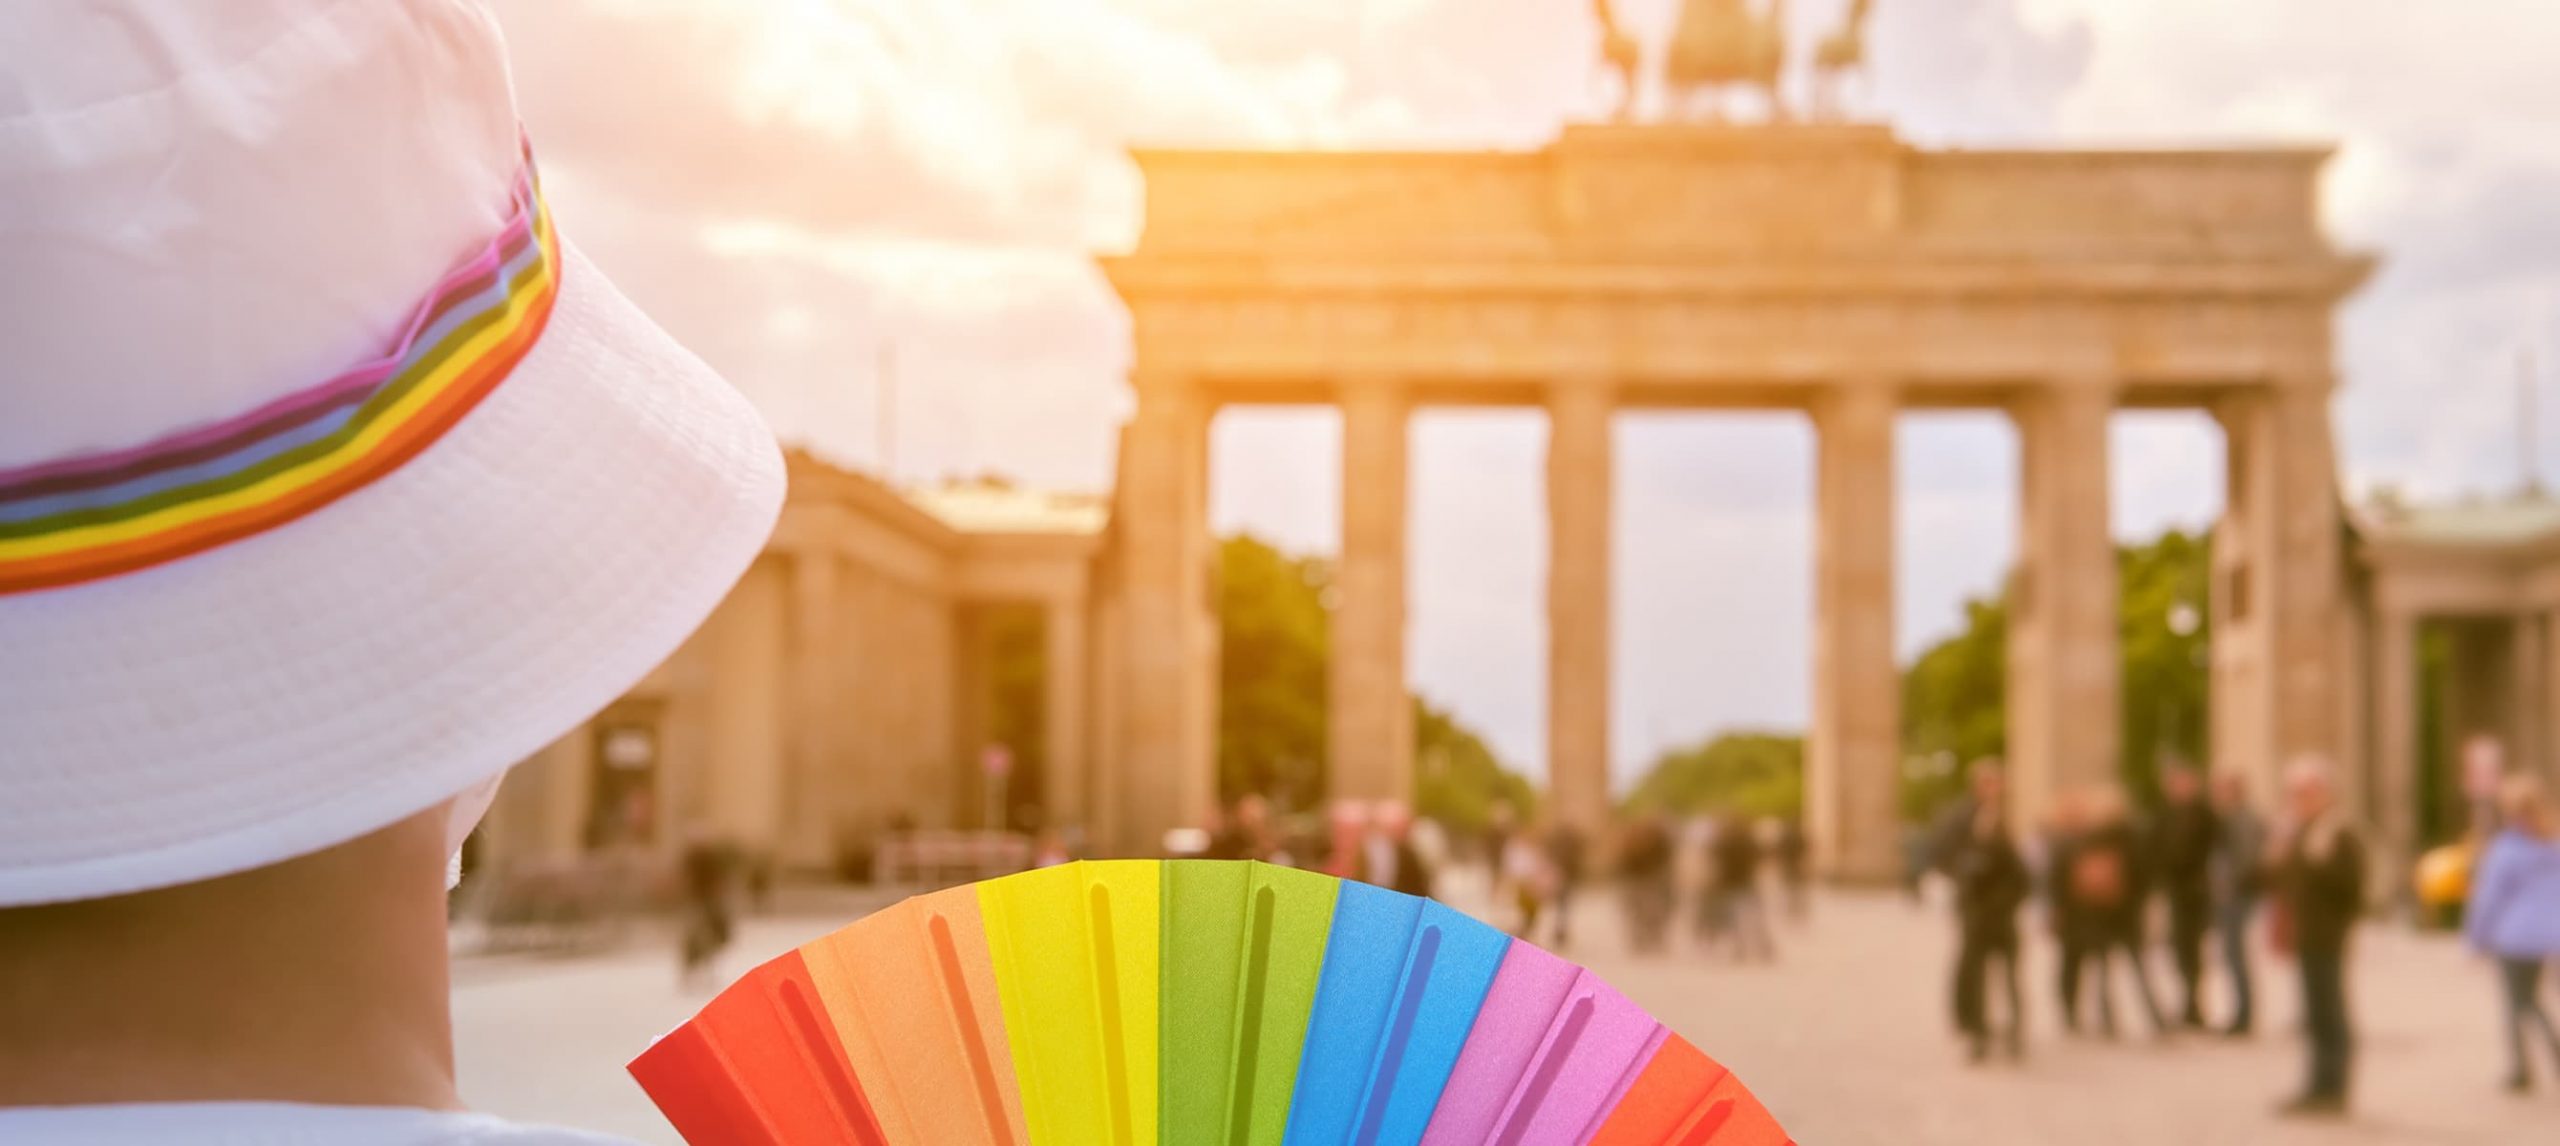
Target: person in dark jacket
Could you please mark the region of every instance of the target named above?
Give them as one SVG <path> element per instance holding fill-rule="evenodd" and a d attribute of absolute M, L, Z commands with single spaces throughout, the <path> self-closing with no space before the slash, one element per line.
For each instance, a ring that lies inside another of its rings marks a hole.
<path fill-rule="evenodd" d="M 2268 832 L 2259 813 L 2251 806 L 2246 781 L 2236 773 L 2218 773 L 2213 782 L 2217 832 L 2211 875 L 2219 942 L 2233 997 L 2233 1015 L 2222 1029 L 2226 1036 L 2243 1037 L 2252 1032 L 2254 1015 L 2254 988 L 2248 941 L 2249 929 L 2263 891 Z"/>
<path fill-rule="evenodd" d="M 1791 817 L 1780 821 L 1773 852 L 1784 891 L 1787 916 L 1793 922 L 1803 922 L 1809 911 L 1809 841 L 1799 819 Z"/>
<path fill-rule="evenodd" d="M 1626 900 L 1625 906 L 1631 932 L 1631 946 L 1639 954 L 1659 953 L 1665 948 L 1673 901 L 1672 872 L 1674 856 L 1672 836 L 1664 816 L 1656 815 L 1637 820 L 1628 828 L 1617 860 Z"/>
<path fill-rule="evenodd" d="M 1547 865 L 1552 877 L 1552 910 L 1555 921 L 1554 950 L 1561 951 L 1568 947 L 1570 903 L 1584 876 L 1586 843 L 1582 832 L 1567 821 L 1558 820 L 1549 832 L 1545 841 Z"/>
<path fill-rule="evenodd" d="M 2286 787 L 2290 823 L 2276 861 L 2275 882 L 2289 921 L 2289 940 L 2298 964 L 2303 995 L 2302 1014 L 2309 1052 L 2309 1069 L 2304 1090 L 2281 1108 L 2289 1116 L 2336 1117 L 2346 1113 L 2353 1043 L 2344 970 L 2353 928 L 2363 908 L 2366 883 L 2365 849 L 2361 838 L 2336 805 L 2328 763 L 2321 758 L 2304 757 L 2287 768 Z"/>
<path fill-rule="evenodd" d="M 1387 800 L 1373 805 L 1355 860 L 1355 879 L 1409 895 L 1428 898 L 1433 891 L 1433 872 L 1411 841 L 1412 816 L 1409 808 L 1400 801 Z"/>
<path fill-rule="evenodd" d="M 2084 977 L 2093 973 L 2100 1034 L 2111 1039 L 2117 1034 L 2110 972 L 2120 955 L 2155 1035 L 2166 1035 L 2170 1029 L 2148 976 L 2144 955 L 2144 905 L 2148 892 L 2145 860 L 2119 791 L 2102 785 L 2087 796 L 2092 826 L 2073 848 L 2068 867 L 2063 871 L 2073 898 Z"/>
<path fill-rule="evenodd" d="M 1257 860 L 1280 863 L 1276 858 L 1281 852 L 1273 833 L 1267 801 L 1259 794 L 1249 793 L 1237 799 L 1213 836 L 1205 858 L 1225 860 Z"/>
<path fill-rule="evenodd" d="M 2084 941 L 2090 929 L 2085 918 L 2085 910 L 2073 888 L 2070 876 L 2073 861 L 2090 827 L 2079 791 L 2067 788 L 2057 792 L 2044 829 L 2044 862 L 2040 883 L 2046 902 L 2046 917 L 2057 948 L 2056 998 L 2066 1033 L 2080 1034 L 2080 982 L 2085 958 Z"/>
<path fill-rule="evenodd" d="M 1970 1058 L 1977 1063 L 1988 1057 L 1993 1043 L 1987 995 L 1992 964 L 1997 963 L 2007 1002 L 2000 1045 L 2012 1059 L 2023 1057 L 2023 999 L 2020 985 L 2018 912 L 2031 892 L 2029 870 L 2005 822 L 2005 807 L 1996 797 L 1999 783 L 1995 768 L 1989 783 L 1995 799 L 1975 804 L 1974 821 L 1949 858 L 1947 868 L 1954 885 L 1960 937 L 1953 1002 L 1957 1024 L 1968 1041 Z M 1982 770 L 1976 769 L 1976 794 L 1984 789 Z"/>
<path fill-rule="evenodd" d="M 679 985 L 686 990 L 698 990 L 713 979 L 715 961 L 734 936 L 734 913 L 731 896 L 733 881 L 739 866 L 739 850 L 699 825 L 689 831 L 679 859 L 684 923 L 679 940 Z"/>
<path fill-rule="evenodd" d="M 1749 820 L 1735 814 L 1721 817 L 1710 851 L 1710 895 L 1720 906 L 1720 914 L 1729 921 L 1734 957 L 1739 961 L 1775 961 L 1776 955 L 1766 904 L 1760 893 L 1760 870 L 1763 857 L 1762 846 Z"/>
<path fill-rule="evenodd" d="M 2219 832 L 2217 812 L 2206 800 L 2202 780 L 2193 768 L 2181 762 L 2172 764 L 2161 776 L 2165 802 L 2155 825 L 2155 868 L 2159 889 L 2168 906 L 2172 959 L 2182 986 L 2181 1024 L 2193 1030 L 2205 1026 L 2202 1005 L 2205 938 L 2211 929 L 2213 864 Z"/>

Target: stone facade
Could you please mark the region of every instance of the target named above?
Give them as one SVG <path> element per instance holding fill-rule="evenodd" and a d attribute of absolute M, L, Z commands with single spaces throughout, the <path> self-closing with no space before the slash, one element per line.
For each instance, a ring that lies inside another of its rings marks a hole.
<path fill-rule="evenodd" d="M 2537 493 L 2513 499 L 2416 508 L 2386 501 L 2362 507 L 2350 516 L 2345 538 L 2354 575 L 2344 605 L 2331 617 L 2349 651 L 2344 788 L 2352 807 L 2377 828 L 2391 856 L 2403 861 L 2458 834 L 2469 822 L 2464 757 L 2474 744 L 2492 744 L 2503 771 L 2533 773 L 2560 787 L 2560 558 L 2560 504 Z"/>
<path fill-rule="evenodd" d="M 1342 602 L 1334 626 L 1334 785 L 1351 796 L 1404 792 L 1411 777 L 1403 698 L 1407 423 L 1426 404 L 1536 406 L 1548 411 L 1550 775 L 1560 816 L 1592 829 L 1607 817 L 1612 413 L 1620 409 L 1773 407 L 1806 411 L 1820 432 L 1817 619 L 1809 817 L 1821 865 L 1839 876 L 1877 879 L 1893 871 L 1900 687 L 1893 652 L 1894 417 L 1901 408 L 1991 407 L 2014 417 L 2024 460 L 2009 712 L 2022 815 L 2040 815 L 2058 784 L 2116 775 L 2118 661 L 2107 429 L 2110 412 L 2128 406 L 2208 409 L 2230 432 L 2232 522 L 2221 549 L 2214 737 L 2218 759 L 2264 776 L 2287 754 L 2344 747 L 2340 559 L 2329 418 L 2332 310 L 2369 273 L 2370 261 L 2331 246 L 2316 213 L 2323 149 L 1932 152 L 1873 127 L 1586 126 L 1534 152 L 1321 153 L 1141 151 L 1149 205 L 1138 248 L 1103 265 L 1133 317 L 1137 399 L 1118 490 L 1118 641 L 1133 657 L 1115 670 L 1127 735 L 1113 743 L 1131 775 L 1169 782 L 1127 809 L 1132 826 L 1203 822 L 1214 720 L 1215 635 L 1198 602 L 1205 538 L 1199 485 L 1208 416 L 1225 405 L 1333 403 L 1344 412 Z"/>
<path fill-rule="evenodd" d="M 1045 648 L 1041 807 L 1059 823 L 1083 823 L 1094 800 L 1095 573 L 1103 543 L 1103 502 L 975 484 L 904 494 L 796 452 L 789 458 L 791 491 L 773 541 L 712 618 L 676 653 L 604 712 L 522 764 L 503 788 L 481 840 L 488 863 L 543 866 L 623 844 L 669 854 L 695 829 L 736 840 L 794 870 L 830 868 L 842 839 L 877 834 L 895 817 L 926 827 L 982 827 L 990 803 L 979 755 L 988 742 L 983 620 L 993 608 L 1037 609 Z"/>
<path fill-rule="evenodd" d="M 1414 411 L 1433 404 L 1538 407 L 1549 415 L 1548 721 L 1552 808 L 1591 831 L 1609 817 L 1614 414 L 1619 410 L 1773 408 L 1802 411 L 1819 433 L 1809 824 L 1821 868 L 1845 879 L 1881 879 L 1897 869 L 1900 675 L 1894 658 L 1896 419 L 1902 409 L 1981 408 L 2006 412 L 2021 442 L 2020 553 L 2011 589 L 2010 752 L 2021 817 L 2041 816 L 2060 785 L 2116 776 L 2120 677 L 2107 425 L 2120 407 L 2204 409 L 2225 428 L 2228 517 L 2216 534 L 2212 736 L 2214 762 L 2268 782 L 2283 759 L 2309 751 L 2338 756 L 2366 810 L 2409 807 L 2415 709 L 2379 698 L 2411 695 L 2417 618 L 2432 611 L 2530 620 L 2466 656 L 2503 667 L 2495 722 L 2536 755 L 2560 745 L 2560 729 L 2511 715 L 2560 694 L 2552 633 L 2560 576 L 2501 549 L 2487 574 L 2383 530 L 2350 551 L 2340 522 L 2330 421 L 2332 312 L 2372 265 L 2329 244 L 2316 214 L 2321 149 L 1932 152 L 1871 127 L 1576 126 L 1539 151 L 1387 153 L 1142 152 L 1147 221 L 1136 250 L 1101 262 L 1133 319 L 1135 412 L 1121 431 L 1110 505 L 984 487 L 906 496 L 800 456 L 777 538 L 709 625 L 624 699 L 532 761 L 501 795 L 489 846 L 525 861 L 572 857 L 640 815 L 660 849 L 695 823 L 772 849 L 790 867 L 824 865 L 838 836 L 904 816 L 926 826 L 978 826 L 986 817 L 985 609 L 1037 607 L 1048 660 L 1041 802 L 1049 822 L 1082 827 L 1096 854 L 1147 854 L 1216 816 L 1217 553 L 1208 529 L 1208 426 L 1222 407 L 1333 404 L 1343 413 L 1343 523 L 1330 690 L 1334 795 L 1359 799 L 1410 795 L 1413 732 L 1406 691 L 1409 442 Z"/>

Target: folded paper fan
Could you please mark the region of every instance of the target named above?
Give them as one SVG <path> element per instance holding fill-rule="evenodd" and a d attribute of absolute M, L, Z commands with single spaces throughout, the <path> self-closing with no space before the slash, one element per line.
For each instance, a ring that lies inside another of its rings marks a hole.
<path fill-rule="evenodd" d="M 1335 1144 L 1422 1146 L 1790 1146 L 1773 1117 L 1722 1067 L 1589 972 L 1438 903 L 1285 867 L 1223 861 L 1102 861 L 1064 865 L 911 898 L 751 970 L 629 1067 L 678 1132 L 696 1146 L 1050 1146 L 1331 1146 Z"/>

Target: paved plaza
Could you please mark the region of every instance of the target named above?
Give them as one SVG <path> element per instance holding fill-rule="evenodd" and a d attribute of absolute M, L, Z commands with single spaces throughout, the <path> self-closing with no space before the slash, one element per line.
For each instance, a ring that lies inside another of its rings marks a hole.
<path fill-rule="evenodd" d="M 1623 953 L 1613 904 L 1592 897 L 1570 956 L 1587 963 L 1741 1074 L 1807 1146 L 2241 1146 L 2335 1143 L 2455 1146 L 2560 1142 L 2560 1086 L 2517 1100 L 2495 1086 L 2503 1069 L 2491 972 L 2448 940 L 2371 928 L 2353 973 L 2363 1040 L 2357 1117 L 2342 1125 L 2295 1125 L 2271 1118 L 2273 1103 L 2298 1079 L 2295 1047 L 2282 1033 L 2293 1011 L 2289 978 L 2271 974 L 2271 1030 L 2246 1043 L 2191 1037 L 2156 1046 L 2135 1027 L 2121 1045 L 2061 1040 L 2050 1010 L 2050 959 L 2030 961 L 2033 1043 L 2024 1066 L 1967 1067 L 1945 1032 L 1942 981 L 1950 939 L 1941 914 L 1881 896 L 1834 896 L 1819 903 L 1808 927 L 1781 930 L 1778 966 L 1735 968 L 1690 955 L 1639 960 Z M 476 1106 L 508 1116 L 571 1123 L 659 1143 L 676 1141 L 620 1065 L 703 1001 L 675 990 L 672 954 L 653 948 L 575 960 L 467 959 L 457 976 L 455 1007 L 464 1096 Z M 866 903 L 847 899 L 834 916 L 811 912 L 750 923 L 724 974 L 834 927 Z"/>

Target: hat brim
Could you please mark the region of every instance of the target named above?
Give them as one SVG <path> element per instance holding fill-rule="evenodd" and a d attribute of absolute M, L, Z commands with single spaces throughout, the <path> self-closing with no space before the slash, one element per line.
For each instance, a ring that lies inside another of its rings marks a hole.
<path fill-rule="evenodd" d="M 779 513 L 786 478 L 773 435 L 745 399 L 670 338 L 565 241 L 561 294 L 541 339 L 505 382 L 444 436 L 397 471 L 294 523 L 168 565 L 64 589 L 0 597 L 0 906 L 95 898 L 184 883 L 256 868 L 356 838 L 431 807 L 539 750 L 621 695 L 682 644 L 757 557 Z"/>

